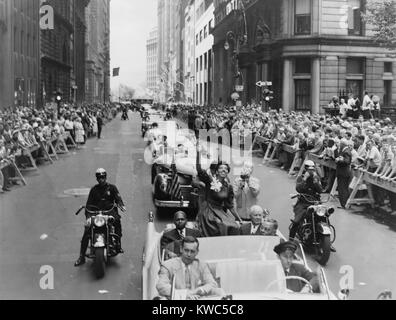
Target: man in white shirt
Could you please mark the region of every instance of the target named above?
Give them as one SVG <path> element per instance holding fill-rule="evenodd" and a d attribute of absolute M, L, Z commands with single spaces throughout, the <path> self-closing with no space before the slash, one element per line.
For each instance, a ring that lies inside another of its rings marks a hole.
<path fill-rule="evenodd" d="M 222 295 L 225 293 L 218 286 L 207 264 L 196 258 L 199 252 L 199 243 L 197 239 L 193 237 L 188 236 L 182 240 L 182 256 L 166 261 L 162 264 L 159 272 L 159 276 L 156 288 L 161 298 L 172 299 L 172 290 L 185 290 L 186 300 L 197 300 L 201 297 L 211 295 Z M 172 279 L 175 283 L 173 288 Z"/>
<path fill-rule="evenodd" d="M 369 96 L 368 91 L 365 91 L 364 93 L 364 97 L 361 108 L 363 113 L 364 119 L 370 119 L 372 118 L 371 113 L 370 111 L 373 104 L 371 99 Z"/>

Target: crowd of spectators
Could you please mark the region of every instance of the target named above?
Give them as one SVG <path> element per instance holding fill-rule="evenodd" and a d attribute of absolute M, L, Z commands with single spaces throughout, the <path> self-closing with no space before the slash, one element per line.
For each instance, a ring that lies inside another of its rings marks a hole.
<path fill-rule="evenodd" d="M 352 173 L 353 168 L 370 173 L 375 178 L 389 184 L 396 183 L 396 127 L 390 118 L 381 119 L 373 116 L 378 114 L 359 109 L 353 116 L 347 116 L 343 113 L 335 115 L 327 114 L 323 115 L 298 112 L 285 113 L 281 110 L 262 111 L 261 106 L 253 104 L 242 107 L 213 107 L 209 108 L 177 104 L 172 106 L 178 118 L 187 123 L 190 129 L 238 130 L 241 136 L 251 134 L 255 137 L 260 137 L 264 139 L 255 139 L 254 149 L 261 149 L 265 153 L 269 141 L 275 142 L 275 145 L 285 144 L 299 152 L 300 158 L 299 164 L 302 164 L 308 152 L 325 159 L 337 161 L 335 154 L 342 148 L 351 153 L 352 158 L 346 167 L 351 173 L 347 188 L 351 192 L 357 179 Z M 377 186 L 372 187 L 376 207 L 380 207 L 389 212 L 396 215 L 396 194 Z M 294 161 L 295 154 L 283 150 L 279 147 L 274 154 L 280 168 L 288 171 Z M 328 168 L 318 168 L 321 175 L 324 188 L 324 192 L 330 192 L 336 177 L 336 170 Z M 363 184 L 360 188 L 359 194 L 367 192 L 367 187 Z"/>
<path fill-rule="evenodd" d="M 27 155 L 29 150 L 38 165 L 43 155 L 43 148 L 47 148 L 48 144 L 55 139 L 61 137 L 65 137 L 67 144 L 74 143 L 77 145 L 85 144 L 87 139 L 94 136 L 100 138 L 100 134 L 103 123 L 113 115 L 115 107 L 108 104 L 94 104 L 77 107 L 73 105 L 64 105 L 60 108 L 58 113 L 57 107 L 51 107 L 42 109 L 38 109 L 29 107 L 19 107 L 0 110 L 0 192 L 9 191 L 12 185 L 19 183 L 15 180 L 16 172 L 15 167 L 23 169 L 27 167 L 31 161 Z"/>

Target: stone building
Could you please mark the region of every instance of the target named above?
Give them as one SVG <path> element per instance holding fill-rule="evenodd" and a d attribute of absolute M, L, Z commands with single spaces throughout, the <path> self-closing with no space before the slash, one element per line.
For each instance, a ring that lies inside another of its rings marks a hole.
<path fill-rule="evenodd" d="M 41 38 L 40 42 L 41 46 L 41 96 L 43 104 L 55 101 L 56 93 L 61 93 L 64 102 L 72 102 L 74 98 L 73 86 L 75 86 L 73 69 L 74 65 L 74 54 L 75 50 L 74 45 L 74 0 L 48 0 L 47 2 L 54 10 L 55 19 L 54 20 L 54 29 L 41 30 Z"/>
<path fill-rule="evenodd" d="M 235 84 L 243 84 L 242 102 L 261 101 L 263 92 L 256 85 L 256 81 L 272 81 L 275 100 L 271 103 L 274 108 L 282 107 L 286 111 L 296 110 L 317 112 L 323 112 L 323 107 L 327 106 L 333 96 L 346 96 L 350 93 L 362 98 L 364 90 L 381 97 L 381 105 L 386 108 L 396 104 L 396 63 L 393 52 L 380 47 L 373 41 L 372 27 L 364 23 L 362 17 L 366 4 L 366 0 L 215 0 L 214 59 L 214 102 L 230 103 L 230 96 L 235 90 Z M 228 39 L 233 48 L 226 50 L 224 45 Z M 238 68 L 241 75 L 235 78 L 235 72 Z M 230 31 L 236 36 L 227 39 Z"/>
<path fill-rule="evenodd" d="M 87 7 L 86 14 L 86 23 L 87 27 L 85 44 L 86 46 L 86 62 L 85 95 L 85 101 L 89 103 L 109 102 L 110 98 L 110 11 L 110 0 L 91 0 Z"/>
<path fill-rule="evenodd" d="M 205 105 L 212 104 L 212 94 L 213 68 L 212 70 L 213 62 L 212 52 L 213 40 L 213 36 L 210 32 L 214 25 L 214 13 L 213 0 L 196 0 L 196 18 L 195 35 L 194 39 L 195 43 L 195 94 L 195 103 L 199 105 Z"/>
<path fill-rule="evenodd" d="M 85 99 L 85 84 L 86 72 L 85 68 L 86 56 L 86 50 L 85 43 L 87 27 L 86 22 L 86 9 L 90 1 L 91 0 L 78 0 L 74 2 L 75 7 L 74 14 L 74 75 L 74 79 L 72 79 L 72 91 L 73 93 L 72 100 L 78 104 L 82 103 Z"/>
<path fill-rule="evenodd" d="M 158 65 L 157 61 L 158 57 L 158 29 L 154 28 L 150 33 L 146 43 L 147 60 L 146 73 L 146 79 L 147 87 L 150 91 L 155 92 L 157 91 L 158 81 Z"/>
<path fill-rule="evenodd" d="M 23 1 L 5 0 L 0 0 L 0 108 L 5 108 L 19 106 L 37 106 L 38 102 L 39 66 L 39 29 L 39 16 L 40 0 Z"/>

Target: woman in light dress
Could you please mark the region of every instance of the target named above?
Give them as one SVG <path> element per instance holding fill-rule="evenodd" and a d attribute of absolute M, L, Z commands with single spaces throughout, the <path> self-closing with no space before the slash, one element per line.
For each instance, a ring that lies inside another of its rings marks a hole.
<path fill-rule="evenodd" d="M 84 144 L 84 137 L 85 133 L 83 125 L 80 117 L 79 117 L 75 120 L 74 124 L 76 141 L 74 141 L 78 144 Z"/>

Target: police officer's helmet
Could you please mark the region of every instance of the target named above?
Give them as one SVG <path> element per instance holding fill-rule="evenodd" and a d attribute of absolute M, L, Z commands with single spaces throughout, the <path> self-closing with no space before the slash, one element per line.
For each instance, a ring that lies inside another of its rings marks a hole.
<path fill-rule="evenodd" d="M 310 170 L 314 170 L 315 168 L 315 163 L 313 161 L 309 160 L 308 160 L 304 162 L 305 169 Z"/>
<path fill-rule="evenodd" d="M 97 169 L 96 173 L 96 177 L 97 179 L 102 178 L 107 178 L 107 173 L 105 169 L 101 168 Z"/>

